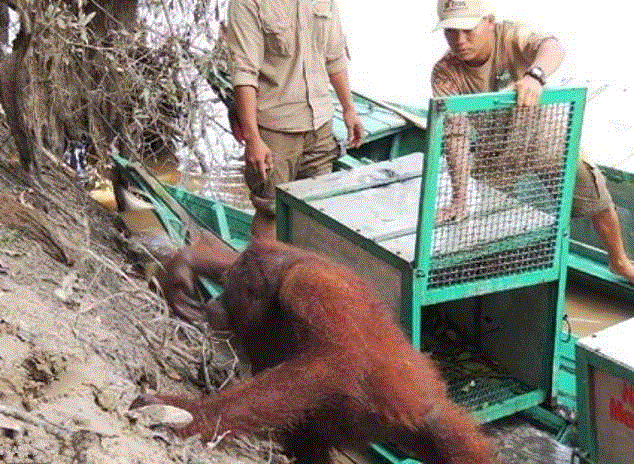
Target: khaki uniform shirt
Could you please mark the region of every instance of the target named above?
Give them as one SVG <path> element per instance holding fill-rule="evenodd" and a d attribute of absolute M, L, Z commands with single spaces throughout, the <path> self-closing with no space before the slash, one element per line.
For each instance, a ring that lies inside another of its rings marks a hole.
<path fill-rule="evenodd" d="M 332 107 L 329 89 L 329 75 L 345 70 L 347 66 L 346 48 L 338 11 L 334 0 L 229 0 L 229 14 L 228 43 L 231 56 L 233 86 L 249 85 L 257 88 L 257 112 L 258 124 L 269 129 L 287 132 L 297 132 L 315 130 L 332 118 Z"/>
<path fill-rule="evenodd" d="M 498 114 L 493 119 L 486 113 L 473 113 L 466 119 L 459 116 L 453 116 L 444 122 L 445 135 L 460 140 L 468 140 L 473 128 L 477 135 L 477 142 L 474 147 L 475 153 L 470 175 L 479 180 L 484 180 L 502 189 L 512 186 L 517 176 L 530 169 L 540 169 L 540 165 L 557 166 L 563 150 L 563 138 L 557 137 L 557 149 L 537 142 L 537 134 L 547 130 L 548 119 L 525 110 Z M 488 60 L 480 66 L 471 66 L 461 60 L 450 50 L 436 63 L 432 72 L 432 90 L 435 97 L 499 91 L 520 79 L 534 61 L 541 43 L 550 37 L 534 31 L 521 24 L 506 21 L 495 24 L 493 50 Z M 531 141 L 531 150 L 526 146 L 527 140 Z M 466 150 L 468 145 L 461 143 L 461 149 Z"/>
<path fill-rule="evenodd" d="M 449 50 L 434 66 L 431 78 L 433 96 L 440 97 L 454 95 L 497 91 L 520 79 L 535 59 L 539 47 L 544 40 L 553 36 L 534 31 L 522 24 L 506 21 L 496 24 L 494 48 L 488 62 L 476 67 L 470 66 L 460 60 Z M 542 127 L 545 121 L 540 118 L 533 120 L 533 126 L 514 121 L 511 113 L 509 122 L 500 117 L 496 123 L 513 127 L 504 141 L 487 140 L 487 132 L 496 133 L 486 121 L 480 121 L 477 116 L 469 119 L 469 123 L 477 130 L 481 129 L 475 155 L 477 161 L 478 157 L 496 156 L 496 161 L 487 165 L 491 172 L 484 168 L 478 173 L 471 173 L 475 177 L 483 176 L 491 179 L 500 172 L 499 166 L 515 166 L 508 170 L 513 174 L 522 173 L 519 164 L 537 166 L 540 160 L 548 162 L 562 154 L 564 139 L 557 139 L 548 146 L 537 144 L 536 154 L 522 153 L 506 147 L 514 147 L 513 141 L 516 137 L 521 139 L 521 131 L 529 131 L 535 134 L 542 134 L 548 131 L 548 127 Z M 581 149 L 580 156 L 582 162 L 578 163 L 573 205 L 573 216 L 592 216 L 610 207 L 612 200 L 603 176 L 598 168 L 588 160 L 585 152 Z M 459 117 L 445 126 L 445 135 L 466 138 L 470 126 Z M 506 185 L 507 179 L 500 179 Z"/>
<path fill-rule="evenodd" d="M 529 67 L 534 61 L 540 45 L 546 39 L 552 37 L 530 29 L 524 25 L 508 21 L 495 24 L 495 36 L 493 52 L 487 61 L 480 66 L 470 66 L 460 60 L 450 51 L 436 63 L 431 74 L 433 96 L 444 96 L 498 91 L 521 78 Z"/>

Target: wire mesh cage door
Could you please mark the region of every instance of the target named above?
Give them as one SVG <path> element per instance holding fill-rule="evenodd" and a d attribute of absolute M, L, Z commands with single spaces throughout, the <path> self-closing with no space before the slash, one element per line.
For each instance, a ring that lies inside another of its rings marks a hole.
<path fill-rule="evenodd" d="M 461 96 L 431 100 L 429 124 L 429 148 L 424 164 L 415 262 L 420 278 L 418 285 L 424 304 L 433 303 L 555 280 L 565 271 L 570 214 L 586 89 L 556 89 L 544 91 L 539 105 L 535 107 L 516 107 L 514 93 Z"/>

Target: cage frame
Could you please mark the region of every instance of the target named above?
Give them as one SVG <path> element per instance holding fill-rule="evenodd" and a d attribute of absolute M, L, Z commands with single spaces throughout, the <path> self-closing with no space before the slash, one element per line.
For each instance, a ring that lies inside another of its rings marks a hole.
<path fill-rule="evenodd" d="M 397 172 L 395 177 L 375 184 L 332 182 L 339 174 L 291 182 L 277 187 L 276 211 L 278 240 L 293 243 L 291 228 L 292 214 L 298 213 L 307 217 L 324 227 L 332 237 L 345 241 L 400 272 L 400 321 L 414 348 L 418 350 L 423 348 L 422 325 L 426 307 L 438 303 L 453 301 L 496 292 L 546 284 L 554 307 L 548 314 L 551 333 L 547 334 L 549 349 L 543 355 L 549 368 L 548 387 L 533 389 L 502 404 L 491 405 L 473 413 L 479 422 L 488 422 L 540 404 L 557 396 L 558 388 L 560 335 L 564 311 L 570 216 L 586 93 L 584 88 L 569 89 L 547 89 L 541 94 L 540 105 L 561 104 L 572 104 L 573 109 L 569 116 L 562 189 L 556 232 L 554 256 L 551 267 L 529 271 L 518 275 L 496 277 L 429 289 L 428 285 L 438 188 L 438 181 L 441 165 L 444 119 L 456 113 L 508 109 L 516 106 L 515 92 L 468 95 L 431 99 L 428 115 L 427 153 L 420 155 L 421 183 L 416 225 L 412 231 L 416 234 L 414 256 L 404 256 L 387 249 L 378 241 L 360 231 L 349 228 L 313 205 L 323 199 L 352 193 L 373 187 L 401 181 L 407 172 Z M 386 163 L 399 163 L 403 158 L 374 164 L 379 167 Z M 357 172 L 373 169 L 373 165 L 357 167 Z M 403 235 L 405 230 L 395 230 L 392 237 Z M 390 238 L 388 233 L 381 240 Z M 404 157 L 415 157 L 411 154 Z"/>
<path fill-rule="evenodd" d="M 394 266 L 402 272 L 402 295 L 411 297 L 402 299 L 400 311 L 403 325 L 414 347 L 421 349 L 421 334 L 412 327 L 420 327 L 421 317 L 420 308 L 426 305 L 550 281 L 560 280 L 565 282 L 566 274 L 570 213 L 585 100 L 586 90 L 582 88 L 568 89 L 548 89 L 541 94 L 540 105 L 573 102 L 576 108 L 569 123 L 570 135 L 567 148 L 560 217 L 559 226 L 557 231 L 555 264 L 549 269 L 532 271 L 519 279 L 515 276 L 491 278 L 484 284 L 480 281 L 463 283 L 440 289 L 426 289 L 430 266 L 430 251 L 432 246 L 438 178 L 442 153 L 443 121 L 448 115 L 465 112 L 509 108 L 516 105 L 516 96 L 515 92 L 468 95 L 431 99 L 428 115 L 428 133 L 427 152 L 423 158 L 421 192 L 416 230 L 416 244 L 414 260 L 409 260 L 388 251 L 372 240 L 355 231 L 345 228 L 336 221 L 307 204 L 307 202 L 331 195 L 338 195 L 369 187 L 366 185 L 348 185 L 337 191 L 321 191 L 313 184 L 306 190 L 296 189 L 293 182 L 279 186 L 277 192 L 277 221 L 278 239 L 289 242 L 289 211 L 294 209 L 316 219 L 344 238 Z"/>

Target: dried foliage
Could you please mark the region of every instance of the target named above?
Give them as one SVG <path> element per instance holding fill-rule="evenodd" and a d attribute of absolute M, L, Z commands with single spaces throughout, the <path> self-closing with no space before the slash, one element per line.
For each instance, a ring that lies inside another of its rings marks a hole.
<path fill-rule="evenodd" d="M 97 353 L 107 364 L 109 371 L 126 380 L 115 399 L 109 398 L 106 391 L 95 389 L 93 393 L 100 408 L 125 411 L 140 387 L 167 393 L 182 394 L 186 388 L 191 396 L 214 391 L 248 375 L 248 368 L 238 361 L 230 333 L 212 333 L 203 325 L 191 325 L 169 316 L 164 299 L 146 283 L 137 264 L 140 253 L 146 253 L 141 259 L 152 259 L 149 251 L 137 242 L 135 257 L 130 260 L 131 240 L 118 217 L 86 198 L 86 193 L 59 170 L 43 169 L 40 186 L 29 187 L 24 171 L 0 158 L 0 187 L 6 207 L 0 221 L 0 282 L 3 294 L 11 293 L 12 285 L 24 285 L 41 295 L 40 309 L 45 328 L 56 336 L 46 352 L 27 357 L 28 382 L 16 385 L 14 389 L 24 403 L 38 406 L 52 400 L 47 388 L 72 361 L 66 355 L 78 345 L 87 353 Z M 260 437 L 244 438 L 217 437 L 212 448 L 201 444 L 195 437 L 187 441 L 176 440 L 168 430 L 142 427 L 129 432 L 134 437 L 148 436 L 147 449 L 152 450 L 152 437 L 159 437 L 169 443 L 165 450 L 171 455 L 171 460 L 143 460 L 138 462 L 163 463 L 215 462 L 220 464 L 261 462 L 288 463 L 287 459 L 266 430 Z M 7 416 L 46 432 L 45 446 L 34 446 L 28 437 L 0 440 L 0 461 L 17 449 L 40 462 L 86 462 L 86 459 L 58 458 L 59 451 L 69 447 L 69 442 L 79 438 L 84 445 L 97 446 L 83 437 L 77 427 L 57 419 L 47 422 L 21 408 L 7 407 L 1 391 L 0 421 Z M 73 259 L 72 264 L 53 247 L 51 238 L 62 236 L 70 243 Z M 8 330 L 19 335 L 21 330 L 2 319 L 2 314 L 12 314 L 19 320 L 19 311 L 9 305 L 0 316 L 0 336 Z M 120 455 L 109 456 L 115 462 L 130 462 Z M 6 375 L 6 364 L 0 365 L 0 378 Z M 113 412 L 113 416 L 127 422 L 124 417 Z M 16 299 L 25 299 L 16 290 Z"/>
<path fill-rule="evenodd" d="M 138 4 L 136 0 L 101 2 L 59 2 L 33 0 L 19 4 L 23 23 L 10 25 L 9 36 L 15 36 L 18 28 L 25 28 L 25 17 L 30 23 L 30 51 L 26 59 L 25 120 L 43 149 L 59 160 L 68 143 L 86 133 L 91 138 L 95 165 L 104 167 L 112 150 L 124 152 L 132 158 L 155 161 L 173 153 L 176 146 L 195 136 L 194 125 L 200 133 L 200 112 L 206 110 L 205 103 L 218 104 L 217 98 L 210 93 L 203 102 L 200 86 L 210 88 L 201 72 L 214 60 L 212 52 L 205 54 L 203 46 L 213 49 L 214 27 L 220 23 L 223 4 L 216 0 L 149 1 Z M 89 283 L 80 293 L 104 295 L 100 301 L 77 301 L 78 315 L 111 312 L 109 318 L 123 322 L 119 327 L 129 327 L 134 338 L 150 351 L 156 364 L 176 378 L 186 378 L 209 392 L 230 382 L 237 373 L 237 358 L 227 339 L 213 337 L 202 328 L 191 327 L 168 318 L 162 297 L 143 290 L 121 270 L 126 265 L 117 261 L 124 246 L 112 241 L 112 234 L 124 241 L 124 237 L 112 227 L 118 220 L 91 202 L 86 203 L 83 194 L 60 171 L 45 169 L 38 189 L 33 190 L 11 165 L 0 160 L 0 178 L 7 192 L 5 217 L 12 220 L 10 227 L 27 231 L 42 231 L 36 238 L 39 242 L 51 244 L 50 256 L 74 266 L 73 274 L 83 274 Z M 64 249 L 59 244 L 58 231 L 65 231 Z M 139 309 L 140 313 L 119 310 L 123 307 Z M 61 253 L 72 249 L 72 259 Z M 143 20 L 136 21 L 137 7 Z"/>
<path fill-rule="evenodd" d="M 205 74 L 218 57 L 213 50 L 225 0 L 124 0 L 76 1 L 26 0 L 14 3 L 8 33 L 9 51 L 1 61 L 8 66 L 16 63 L 15 46 L 24 45 L 27 51 L 19 66 L 14 66 L 16 80 L 5 87 L 20 97 L 15 106 L 3 106 L 3 110 L 13 109 L 20 118 L 5 121 L 9 127 L 15 122 L 28 137 L 34 153 L 43 163 L 38 184 L 33 188 L 23 170 L 0 158 L 0 181 L 8 208 L 13 207 L 3 226 L 19 230 L 22 237 L 38 242 L 51 258 L 50 270 L 61 283 L 53 293 L 74 316 L 69 328 L 74 338 L 104 357 L 133 383 L 162 391 L 181 390 L 184 384 L 194 391 L 213 391 L 231 382 L 243 373 L 228 338 L 208 333 L 204 327 L 189 326 L 169 317 L 162 297 L 139 280 L 136 267 L 126 259 L 125 250 L 130 246 L 117 218 L 87 199 L 85 192 L 68 179 L 69 169 L 61 163 L 66 150 L 83 136 L 90 140 L 89 164 L 102 173 L 109 167 L 109 154 L 116 152 L 143 162 L 156 163 L 173 156 L 192 161 L 198 170 L 206 171 L 232 157 L 237 148 L 226 128 L 226 110 L 207 82 Z M 287 462 L 267 436 L 264 440 L 225 440 L 213 453 L 234 455 L 241 459 L 218 459 L 218 462 Z M 210 450 L 185 441 L 173 462 L 188 462 L 199 452 L 207 456 Z M 100 320 L 112 334 L 106 338 L 90 325 Z M 10 158 L 15 150 L 4 137 L 3 158 Z M 35 270 L 32 279 L 45 273 L 41 263 L 25 266 Z M 31 259 L 31 252 L 23 252 L 19 258 Z M 40 232 L 32 238 L 28 230 Z M 64 243 L 57 237 L 62 230 Z"/>
<path fill-rule="evenodd" d="M 154 163 L 176 157 L 195 160 L 194 170 L 209 171 L 214 164 L 236 155 L 237 147 L 227 133 L 224 107 L 210 88 L 205 75 L 209 67 L 226 57 L 213 52 L 223 15 L 226 0 L 123 0 L 63 1 L 31 0 L 18 3 L 9 36 L 15 36 L 17 27 L 28 33 L 29 47 L 20 79 L 24 92 L 22 105 L 26 132 L 37 156 L 46 160 L 60 160 L 73 141 L 89 136 L 89 164 L 103 173 L 110 153 L 115 152 L 129 158 Z"/>

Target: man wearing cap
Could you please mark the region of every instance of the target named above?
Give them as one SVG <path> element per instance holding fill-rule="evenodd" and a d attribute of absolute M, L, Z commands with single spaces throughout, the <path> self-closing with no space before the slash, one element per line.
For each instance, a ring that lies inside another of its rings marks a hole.
<path fill-rule="evenodd" d="M 496 91 L 510 89 L 517 91 L 517 105 L 522 106 L 532 106 L 537 104 L 546 80 L 560 66 L 565 53 L 555 37 L 541 33 L 521 24 L 508 21 L 496 22 L 491 4 L 485 0 L 438 0 L 439 22 L 434 30 L 443 29 L 450 50 L 435 64 L 432 72 L 431 83 L 434 96 L 445 96 Z M 573 216 L 589 215 L 595 229 L 605 245 L 609 255 L 610 269 L 634 284 L 634 267 L 625 253 L 618 217 L 603 175 L 597 167 L 588 161 L 582 149 L 578 165 L 573 203 Z M 451 206 L 439 210 L 437 220 L 441 222 L 462 220 L 467 217 L 466 202 L 467 177 L 469 170 L 468 153 L 453 148 L 450 140 L 447 146 L 447 161 L 453 190 Z M 454 135 L 467 136 L 466 123 L 463 119 L 452 121 Z"/>
<path fill-rule="evenodd" d="M 344 121 L 348 131 L 348 144 L 353 147 L 359 146 L 363 136 L 363 128 L 356 114 L 348 81 L 346 48 L 337 6 L 333 0 L 230 0 L 228 11 L 228 40 L 232 69 L 232 78 L 241 132 L 245 142 L 245 179 L 251 191 L 251 199 L 255 209 L 251 234 L 260 238 L 275 240 L 275 186 L 286 181 L 329 173 L 339 151 L 333 136 L 331 123 L 333 112 L 328 83 L 332 85 L 342 107 Z"/>

